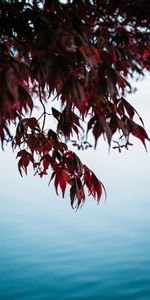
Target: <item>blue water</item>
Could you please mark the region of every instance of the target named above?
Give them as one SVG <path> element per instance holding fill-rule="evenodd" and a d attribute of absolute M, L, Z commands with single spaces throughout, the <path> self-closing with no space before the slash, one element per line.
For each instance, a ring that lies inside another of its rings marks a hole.
<path fill-rule="evenodd" d="M 143 154 L 142 162 L 140 166 L 134 151 L 131 151 L 131 157 L 123 158 L 117 158 L 119 163 L 116 167 L 116 157 L 108 157 L 107 168 L 101 163 L 102 169 L 96 171 L 103 176 L 105 182 L 111 184 L 107 186 L 108 198 L 105 204 L 103 200 L 98 207 L 95 201 L 89 199 L 83 208 L 75 212 L 70 208 L 68 194 L 64 200 L 56 196 L 53 190 L 47 188 L 47 183 L 42 181 L 38 178 L 29 176 L 23 179 L 18 176 L 15 163 L 11 161 L 11 155 L 7 156 L 2 155 L 1 166 L 0 219 L 0 300 L 51 300 L 84 299 L 121 300 L 125 299 L 150 300 L 150 191 L 149 155 Z M 95 156 L 94 168 L 98 161 Z"/>

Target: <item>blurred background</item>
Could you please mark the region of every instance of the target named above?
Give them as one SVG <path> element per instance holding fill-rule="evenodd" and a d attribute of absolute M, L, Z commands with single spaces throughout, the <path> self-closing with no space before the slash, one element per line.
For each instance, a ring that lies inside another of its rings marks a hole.
<path fill-rule="evenodd" d="M 55 194 L 53 184 L 48 188 L 49 176 L 41 179 L 31 173 L 21 178 L 17 169 L 17 161 L 9 146 L 4 151 L 0 150 L 0 283 L 0 300 L 17 299 L 25 300 L 72 299 L 130 299 L 143 300 L 150 299 L 150 146 L 147 142 L 148 153 L 146 152 L 142 143 L 132 138 L 133 145 L 128 151 L 123 150 L 121 154 L 114 150 L 108 151 L 108 144 L 100 139 L 96 151 L 90 150 L 83 152 L 78 152 L 79 157 L 91 168 L 104 184 L 108 195 L 106 203 L 103 197 L 99 205 L 89 197 L 82 208 L 77 211 L 72 210 L 69 201 L 69 194 L 63 199 Z M 144 120 L 146 130 L 150 137 L 150 123 L 149 119 L 150 113 L 150 76 L 147 75 L 144 80 L 134 84 L 139 89 L 135 94 L 128 96 L 128 100 L 132 103 Z"/>

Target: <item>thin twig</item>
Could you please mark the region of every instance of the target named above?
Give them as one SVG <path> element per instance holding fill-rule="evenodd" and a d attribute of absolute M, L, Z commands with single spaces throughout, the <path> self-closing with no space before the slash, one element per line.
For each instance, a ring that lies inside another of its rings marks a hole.
<path fill-rule="evenodd" d="M 41 94 L 41 90 L 40 83 L 39 84 L 39 99 L 41 104 L 43 108 L 43 115 L 42 113 L 43 117 L 42 131 L 43 132 L 45 124 L 46 118 L 46 109 L 44 104 L 42 100 Z"/>

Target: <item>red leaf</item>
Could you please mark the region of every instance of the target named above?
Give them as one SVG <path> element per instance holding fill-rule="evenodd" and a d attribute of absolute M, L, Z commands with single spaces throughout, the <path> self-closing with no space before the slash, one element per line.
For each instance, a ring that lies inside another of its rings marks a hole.
<path fill-rule="evenodd" d="M 56 109 L 53 107 L 52 108 L 52 113 L 54 117 L 58 120 L 60 119 L 61 113 L 62 112 L 60 112 Z"/>
<path fill-rule="evenodd" d="M 46 176 L 47 172 L 46 172 L 50 165 L 52 160 L 51 156 L 48 154 L 44 155 L 41 159 L 42 162 L 43 160 L 43 167 L 44 167 L 43 171 Z"/>
<path fill-rule="evenodd" d="M 54 182 L 55 188 L 57 194 L 58 196 L 58 185 L 59 185 L 62 191 L 62 195 L 64 199 L 64 196 L 66 188 L 67 182 L 68 184 L 70 180 L 70 176 L 67 170 L 60 167 L 56 167 L 55 171 L 52 174 L 50 181 L 50 183 L 55 176 Z"/>
<path fill-rule="evenodd" d="M 131 132 L 135 137 L 139 138 L 144 145 L 145 149 L 147 150 L 145 142 L 145 139 L 149 140 L 150 142 L 150 140 L 144 128 L 130 120 L 129 124 L 131 125 Z"/>
<path fill-rule="evenodd" d="M 65 188 L 66 190 L 66 185 L 69 181 L 70 180 L 70 176 L 67 170 L 63 169 L 61 169 L 59 177 L 59 184 L 62 191 L 62 195 L 64 199 Z"/>
<path fill-rule="evenodd" d="M 18 162 L 18 168 L 21 176 L 23 176 L 22 174 L 22 170 L 20 169 L 23 169 L 26 175 L 27 173 L 27 168 L 30 162 L 32 162 L 34 165 L 34 160 L 32 155 L 30 154 L 32 153 L 30 153 L 25 150 L 21 150 L 17 153 L 17 157 L 21 157 L 19 161 Z"/>
<path fill-rule="evenodd" d="M 104 190 L 105 194 L 106 197 L 106 192 L 104 187 L 102 183 L 95 175 L 92 171 L 87 168 L 88 167 L 84 165 L 84 172 L 83 179 L 84 183 L 87 187 L 89 191 L 90 195 L 91 194 L 95 199 L 97 195 L 97 201 L 99 202 L 101 198 L 102 194 L 102 190 Z"/>
<path fill-rule="evenodd" d="M 36 118 L 32 117 L 33 118 L 27 118 L 22 121 L 22 123 L 24 123 L 32 129 L 40 131 L 38 130 L 40 129 L 39 126 L 38 122 Z"/>

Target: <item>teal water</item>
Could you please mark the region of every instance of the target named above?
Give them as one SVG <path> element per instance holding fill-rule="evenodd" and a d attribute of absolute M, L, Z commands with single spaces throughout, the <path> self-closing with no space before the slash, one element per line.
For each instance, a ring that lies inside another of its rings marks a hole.
<path fill-rule="evenodd" d="M 56 207 L 48 202 L 40 198 L 35 200 L 31 199 L 26 200 L 24 196 L 22 199 L 1 199 L 0 203 L 1 207 L 0 230 L 0 299 L 4 300 L 15 299 L 27 300 L 38 299 L 42 300 L 55 299 L 130 299 L 143 300 L 150 299 L 150 201 L 142 199 L 138 201 L 134 209 L 128 204 L 130 208 L 130 214 L 128 214 L 127 203 L 122 212 L 118 213 L 117 206 L 115 213 L 107 203 L 100 206 L 89 204 L 76 213 L 71 211 L 66 205 L 59 203 Z M 59 201 L 56 197 L 55 201 Z"/>

